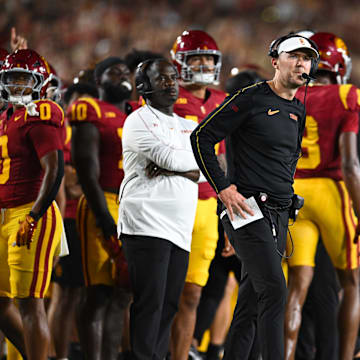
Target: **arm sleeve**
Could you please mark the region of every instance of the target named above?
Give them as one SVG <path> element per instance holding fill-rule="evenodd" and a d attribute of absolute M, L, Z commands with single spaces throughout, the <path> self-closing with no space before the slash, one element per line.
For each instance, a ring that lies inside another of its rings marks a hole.
<path fill-rule="evenodd" d="M 188 148 L 182 148 L 174 146 L 161 129 L 161 126 L 153 121 L 152 116 L 144 111 L 137 112 L 133 118 L 128 118 L 125 124 L 123 134 L 123 140 L 129 149 L 135 152 L 141 153 L 147 158 L 162 168 L 172 171 L 184 172 L 198 169 L 198 167 L 190 147 Z"/>
<path fill-rule="evenodd" d="M 217 193 L 231 185 L 229 181 L 220 167 L 215 153 L 214 146 L 234 131 L 241 126 L 249 112 L 251 102 L 249 98 L 242 95 L 240 91 L 225 99 L 221 105 L 204 119 L 191 134 L 191 142 L 193 151 L 197 162 L 201 171 Z"/>
<path fill-rule="evenodd" d="M 41 159 L 45 155 L 50 152 L 54 150 L 62 150 L 63 148 L 61 129 L 49 124 L 34 123 L 29 126 L 28 134 L 37 154 L 38 158 Z"/>
<path fill-rule="evenodd" d="M 341 132 L 355 132 L 357 135 L 359 128 L 359 113 L 356 111 L 346 111 L 344 115 L 341 128 Z"/>

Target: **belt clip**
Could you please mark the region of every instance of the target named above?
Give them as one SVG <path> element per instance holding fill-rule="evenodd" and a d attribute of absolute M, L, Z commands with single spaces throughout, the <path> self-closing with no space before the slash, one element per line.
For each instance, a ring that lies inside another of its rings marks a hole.
<path fill-rule="evenodd" d="M 258 200 L 262 203 L 266 203 L 268 199 L 268 195 L 266 193 L 262 192 L 260 192 L 258 198 Z"/>

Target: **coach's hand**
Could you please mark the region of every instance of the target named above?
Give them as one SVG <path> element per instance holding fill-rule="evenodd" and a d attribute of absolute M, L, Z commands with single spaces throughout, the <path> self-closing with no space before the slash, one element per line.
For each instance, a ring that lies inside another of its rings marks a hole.
<path fill-rule="evenodd" d="M 33 240 L 33 234 L 35 230 L 37 225 L 37 221 L 29 215 L 26 215 L 25 220 L 21 221 L 19 221 L 20 226 L 18 231 L 16 235 L 16 245 L 20 247 L 26 245 L 28 249 L 30 249 L 30 245 Z"/>
<path fill-rule="evenodd" d="M 230 220 L 234 220 L 234 213 L 238 214 L 244 218 L 247 218 L 246 213 L 251 215 L 255 215 L 252 210 L 244 201 L 247 199 L 241 195 L 237 190 L 236 186 L 233 184 L 227 188 L 223 189 L 218 195 L 219 198 L 229 211 Z"/>

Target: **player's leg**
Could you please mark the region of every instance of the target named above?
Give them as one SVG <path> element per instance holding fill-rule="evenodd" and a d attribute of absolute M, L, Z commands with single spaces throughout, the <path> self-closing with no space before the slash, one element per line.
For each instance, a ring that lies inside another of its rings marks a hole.
<path fill-rule="evenodd" d="M 83 272 L 86 289 L 79 316 L 80 323 L 79 332 L 81 345 L 86 359 L 95 360 L 100 360 L 102 351 L 104 323 L 108 304 L 113 291 L 114 281 L 112 277 L 112 264 L 109 256 L 102 246 L 101 241 L 101 231 L 96 225 L 96 221 L 93 213 L 88 205 L 84 196 L 79 200 L 77 215 L 77 224 L 79 235 L 81 241 Z"/>
<path fill-rule="evenodd" d="M 20 311 L 23 323 L 24 331 L 24 335 L 28 358 L 32 360 L 38 360 L 47 359 L 50 342 L 50 332 L 47 323 L 47 319 L 43 299 L 35 298 L 24 298 L 22 299 L 18 299 Z"/>
<path fill-rule="evenodd" d="M 317 226 L 310 221 L 299 218 L 291 229 L 291 238 L 289 236 L 287 240 L 287 254 L 291 253 L 292 244 L 291 239 L 292 237 L 293 245 L 295 250 L 292 256 L 288 261 L 288 292 L 285 316 L 285 359 L 294 360 L 298 336 L 301 324 L 301 318 L 302 310 L 307 294 L 310 285 L 313 277 L 315 262 L 314 262 L 319 233 Z"/>
<path fill-rule="evenodd" d="M 0 328 L 4 334 L 16 347 L 25 356 L 25 346 L 23 334 L 23 328 L 19 310 L 14 304 L 11 298 L 10 277 L 10 269 L 8 263 L 8 240 L 11 234 L 12 224 L 10 221 L 10 217 L 9 210 L 2 210 L 1 216 L 0 233 Z"/>
<path fill-rule="evenodd" d="M 350 198 L 343 181 L 338 182 L 332 181 L 331 186 L 328 192 L 334 200 L 334 206 L 330 208 L 338 210 L 326 214 L 328 219 L 328 224 L 324 224 L 320 229 L 325 247 L 337 272 L 341 286 L 343 290 L 343 295 L 338 315 L 338 321 L 340 340 L 340 353 L 339 357 L 343 360 L 352 359 L 354 350 L 359 323 L 360 308 L 359 297 L 359 243 L 354 244 L 355 228 L 356 219 L 352 206 Z"/>
<path fill-rule="evenodd" d="M 17 247 L 12 245 L 15 239 L 19 221 L 24 219 L 27 213 L 29 213 L 32 204 L 21 206 L 11 210 L 11 217 L 12 229 L 8 244 L 10 273 L 11 294 L 17 298 L 22 321 L 27 357 L 31 360 L 43 360 L 47 359 L 50 342 L 50 336 L 44 304 L 44 298 L 50 282 L 54 256 L 59 254 L 62 223 L 60 212 L 54 202 L 38 222 L 30 248 L 24 247 Z"/>
<path fill-rule="evenodd" d="M 179 360 L 183 360 L 187 359 L 193 336 L 196 319 L 196 310 L 200 300 L 202 286 L 192 283 L 186 282 L 182 293 L 180 299 L 179 309 L 174 321 L 172 329 L 172 336 L 171 359 Z"/>
<path fill-rule="evenodd" d="M 287 239 L 287 255 L 293 254 L 288 260 L 288 293 L 285 317 L 285 359 L 292 360 L 295 358 L 295 354 L 298 336 L 301 324 L 301 316 L 307 293 L 312 280 L 315 264 L 315 258 L 318 240 L 320 235 L 318 224 L 319 219 L 315 216 L 319 210 L 319 198 L 321 199 L 324 184 L 322 180 L 318 181 L 315 179 L 296 179 L 294 186 L 295 192 L 306 198 L 305 206 L 300 210 L 297 220 L 293 225 L 288 227 L 290 232 Z"/>
<path fill-rule="evenodd" d="M 11 298 L 0 296 L 0 319 L 1 329 L 4 334 L 11 343 L 19 350 L 23 357 L 24 357 L 26 353 L 25 349 L 25 345 L 23 333 L 23 327 L 21 317 L 18 308 L 14 304 Z"/>
<path fill-rule="evenodd" d="M 233 275 L 229 275 L 225 290 L 224 295 L 218 307 L 213 321 L 210 328 L 210 340 L 207 351 L 206 360 L 219 360 L 221 352 L 222 352 L 226 336 L 232 317 L 232 313 L 231 302 L 233 295 L 235 288 L 236 290 L 237 283 Z"/>
<path fill-rule="evenodd" d="M 189 351 L 193 337 L 196 319 L 196 312 L 200 300 L 202 288 L 205 286 L 208 278 L 208 271 L 215 252 L 218 235 L 217 227 L 218 219 L 216 214 L 217 202 L 215 198 L 211 198 L 206 200 L 199 200 L 198 202 L 193 233 L 189 263 L 184 289 L 180 299 L 179 310 L 175 317 L 172 328 L 171 351 L 171 360 L 187 360 Z"/>
<path fill-rule="evenodd" d="M 103 337 L 102 352 L 102 359 L 116 360 L 118 358 L 119 350 L 121 345 L 123 329 L 124 325 L 124 312 L 127 311 L 129 302 L 131 298 L 131 294 L 126 290 L 118 287 L 114 287 L 112 296 L 107 307 L 105 316 Z"/>
<path fill-rule="evenodd" d="M 306 342 L 307 340 L 308 344 L 303 346 L 303 353 L 310 348 L 309 354 L 303 358 L 310 359 L 316 347 L 316 360 L 338 360 L 338 343 L 337 316 L 339 301 L 339 294 L 340 288 L 334 268 L 321 240 L 319 240 L 315 261 L 316 265 L 312 282 L 310 286 L 305 304 L 303 310 L 303 317 L 302 325 L 308 325 L 309 329 L 313 328 L 314 334 L 311 338 L 311 331 L 307 331 L 308 337 L 303 341 L 299 334 L 298 349 L 301 341 Z M 304 311 L 309 310 L 304 314 L 304 312 Z M 309 342 L 309 335 L 311 340 Z"/>
<path fill-rule="evenodd" d="M 200 346 L 204 332 L 209 329 L 216 313 L 219 305 L 223 297 L 228 277 L 229 271 L 227 264 L 232 260 L 228 258 L 224 258 L 221 254 L 225 245 L 224 234 L 224 230 L 220 221 L 218 227 L 218 231 L 219 237 L 215 254 L 210 266 L 208 280 L 205 286 L 202 290 L 200 302 L 197 309 L 196 322 L 194 333 L 193 345 L 196 347 Z M 239 261 L 238 264 L 240 266 Z"/>
<path fill-rule="evenodd" d="M 69 255 L 61 258 L 55 267 L 53 277 L 53 288 L 50 306 L 48 313 L 49 326 L 51 330 L 52 340 L 54 345 L 56 356 L 59 359 L 68 357 L 70 341 L 71 343 L 72 330 L 75 323 L 75 312 L 80 300 L 81 292 L 81 288 L 84 284 L 81 261 L 81 249 L 80 240 L 77 233 L 75 219 L 65 219 L 64 222 L 69 250 Z"/>
<path fill-rule="evenodd" d="M 60 359 L 64 358 L 68 358 L 69 352 L 69 347 L 72 336 L 72 332 L 75 322 L 75 312 L 80 300 L 81 292 L 81 287 L 72 287 L 64 286 L 58 283 L 54 282 L 53 283 L 51 302 L 51 307 L 55 307 L 51 313 L 53 315 L 49 317 L 49 324 L 56 354 L 56 358 Z"/>
<path fill-rule="evenodd" d="M 347 269 L 343 270 L 337 269 L 337 271 L 341 286 L 343 290 L 343 296 L 339 310 L 338 319 L 340 342 L 340 358 L 345 360 L 352 359 L 359 326 L 359 305 L 360 307 L 359 298 L 359 268 L 354 269 Z"/>
<path fill-rule="evenodd" d="M 116 273 L 115 269 L 116 267 L 114 263 L 112 263 L 112 268 L 111 275 L 113 287 L 112 295 L 107 306 L 104 321 L 104 331 L 102 341 L 102 359 L 117 359 L 119 352 L 123 330 L 123 323 L 124 313 L 130 301 L 131 297 L 130 290 L 127 288 L 121 288 L 121 286 L 125 286 L 126 281 L 123 282 L 124 285 L 115 284 Z M 118 198 L 117 194 L 105 193 L 105 197 L 107 201 L 108 208 L 115 222 L 117 222 L 118 212 Z"/>

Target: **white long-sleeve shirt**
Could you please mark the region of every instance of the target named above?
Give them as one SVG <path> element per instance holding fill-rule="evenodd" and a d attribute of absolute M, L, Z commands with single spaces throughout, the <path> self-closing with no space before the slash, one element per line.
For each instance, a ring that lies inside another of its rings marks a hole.
<path fill-rule="evenodd" d="M 145 174 L 145 168 L 152 161 L 160 167 L 171 171 L 184 172 L 198 169 L 190 144 L 190 134 L 197 125 L 195 122 L 182 118 L 175 114 L 171 116 L 165 114 L 148 105 L 146 105 L 130 114 L 125 123 L 122 134 L 124 179 L 120 188 L 119 197 L 120 202 L 118 224 L 118 234 L 139 235 L 158 237 L 168 240 L 186 251 L 190 251 L 192 234 L 198 195 L 198 185 L 190 180 L 180 176 L 159 176 L 152 179 L 147 178 Z"/>

